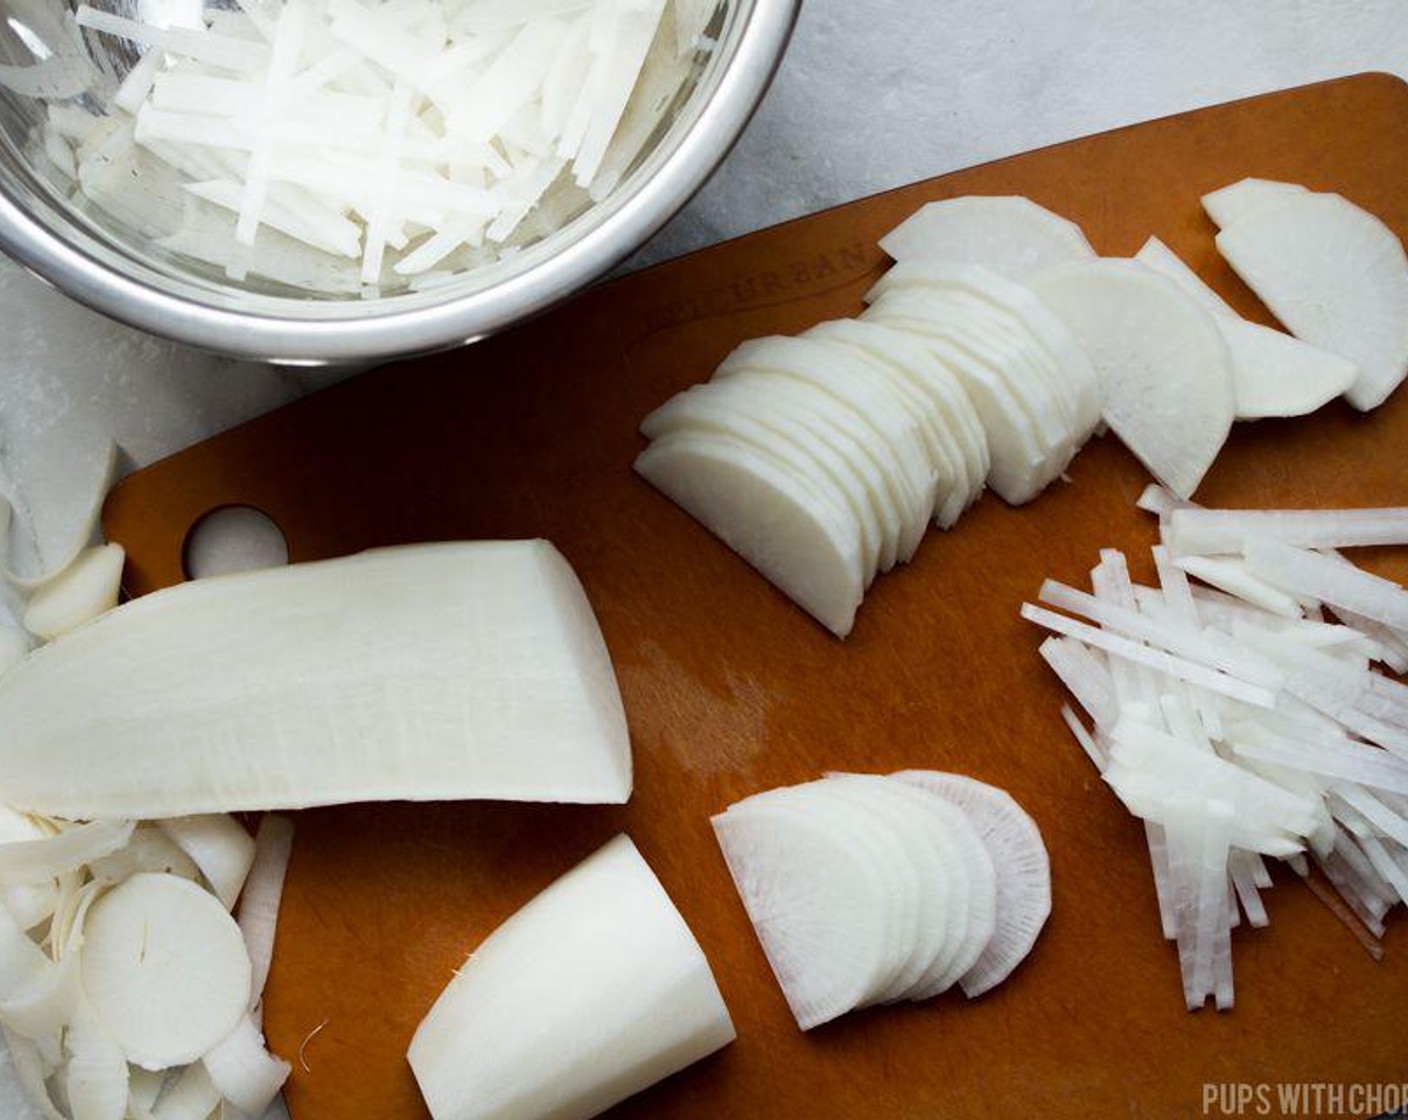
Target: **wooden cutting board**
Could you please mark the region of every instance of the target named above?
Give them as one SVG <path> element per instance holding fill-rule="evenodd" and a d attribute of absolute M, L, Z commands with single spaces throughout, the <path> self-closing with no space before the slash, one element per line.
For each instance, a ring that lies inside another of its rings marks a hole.
<path fill-rule="evenodd" d="M 1201 1116 L 1206 1084 L 1407 1081 L 1401 1023 L 1408 1000 L 1408 950 L 1402 917 L 1391 920 L 1385 961 L 1376 964 L 1303 886 L 1284 875 L 1268 899 L 1271 928 L 1234 934 L 1238 1004 L 1231 1014 L 1183 1011 L 1175 951 L 1160 938 L 1142 831 L 1101 784 L 1057 717 L 1064 696 L 1036 654 L 1039 635 L 1016 614 L 1046 574 L 1081 583 L 1103 545 L 1128 549 L 1146 576 L 1153 524 L 1132 506 L 1147 476 L 1114 439 L 1094 440 L 1047 495 L 1019 510 L 988 496 L 949 534 L 931 533 L 912 564 L 876 582 L 846 643 L 831 638 L 699 526 L 631 473 L 639 419 L 674 392 L 703 378 L 739 340 L 858 312 L 861 294 L 885 266 L 874 240 L 926 200 L 968 193 L 1022 193 L 1080 222 L 1102 253 L 1129 254 L 1155 232 L 1248 314 L 1266 314 L 1217 257 L 1198 195 L 1249 174 L 1343 192 L 1408 236 L 1408 86 L 1372 74 L 1186 114 L 973 168 L 791 222 L 604 285 L 526 326 L 468 349 L 381 369 L 225 434 L 130 477 L 107 503 L 106 532 L 129 549 L 128 588 L 136 595 L 182 580 L 182 541 L 204 513 L 229 503 L 257 506 L 282 526 L 297 561 L 412 540 L 546 536 L 563 550 L 586 584 L 615 661 L 635 743 L 636 793 L 626 808 L 456 804 L 358 806 L 302 814 L 266 1006 L 271 1043 L 295 1063 L 287 1095 L 296 1120 L 418 1120 L 424 1110 L 403 1055 L 414 1027 L 470 949 L 537 891 L 622 828 L 632 834 L 701 941 L 738 1026 L 736 1044 L 622 1106 L 613 1116 L 754 1119 Z M 1032 957 L 1004 987 L 971 1004 L 957 996 L 854 1015 L 804 1036 L 796 1030 L 732 887 L 708 825 L 709 814 L 752 792 L 838 768 L 881 771 L 907 766 L 955 769 L 1007 787 L 1036 817 L 1051 849 L 1056 909 Z M 1198 497 L 1224 505 L 1408 504 L 1408 390 L 1370 416 L 1334 404 L 1310 419 L 1240 425 Z M 1369 563 L 1405 579 L 1405 557 L 1380 553 Z"/>

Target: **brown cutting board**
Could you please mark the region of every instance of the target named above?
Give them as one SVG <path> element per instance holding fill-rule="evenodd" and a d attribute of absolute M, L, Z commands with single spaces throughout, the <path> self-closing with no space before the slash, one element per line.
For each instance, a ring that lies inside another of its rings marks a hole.
<path fill-rule="evenodd" d="M 1206 1083 L 1408 1081 L 1401 1022 L 1408 1003 L 1408 949 L 1401 917 L 1391 921 L 1385 961 L 1376 964 L 1303 886 L 1284 875 L 1269 896 L 1271 928 L 1234 934 L 1238 1004 L 1231 1014 L 1183 1011 L 1175 951 L 1161 940 L 1141 827 L 1118 806 L 1060 725 L 1061 692 L 1035 653 L 1039 635 L 1016 614 L 1046 574 L 1080 583 L 1103 545 L 1129 549 L 1144 574 L 1154 526 L 1132 506 L 1147 477 L 1114 439 L 1095 440 L 1073 463 L 1068 479 L 1022 510 L 987 496 L 951 533 L 932 532 L 913 563 L 874 584 L 848 641 L 833 640 L 699 526 L 630 473 L 642 415 L 710 370 L 740 340 L 858 312 L 861 294 L 885 266 L 874 240 L 925 200 L 968 193 L 1022 193 L 1079 221 L 1102 253 L 1129 254 L 1156 232 L 1249 315 L 1266 314 L 1217 257 L 1197 196 L 1248 174 L 1340 191 L 1408 236 L 1408 86 L 1373 74 L 1222 106 L 1060 145 L 890 192 L 742 238 L 607 284 L 531 324 L 468 349 L 381 369 L 232 431 L 130 477 L 109 500 L 105 528 L 129 549 L 128 588 L 137 595 L 182 579 L 182 540 L 205 512 L 230 503 L 259 507 L 282 526 L 297 561 L 412 540 L 545 536 L 558 544 L 583 578 L 614 657 L 635 743 L 636 793 L 623 809 L 483 804 L 379 805 L 302 812 L 266 1007 L 270 1040 L 295 1063 L 287 1095 L 296 1120 L 417 1120 L 424 1112 L 403 1055 L 414 1027 L 467 953 L 518 906 L 620 829 L 631 832 L 708 953 L 739 1031 L 735 1045 L 623 1105 L 613 1116 L 763 1120 L 1020 1116 L 1163 1117 L 1202 1115 Z M 1056 908 L 1034 954 L 1006 986 L 971 1004 L 959 996 L 853 1015 L 804 1036 L 796 1030 L 733 890 L 707 819 L 745 794 L 839 768 L 887 770 L 905 766 L 958 769 L 1008 788 L 1036 817 L 1051 849 Z M 1334 404 L 1310 419 L 1240 425 L 1199 495 L 1211 505 L 1408 504 L 1408 390 L 1370 416 Z M 1379 553 L 1369 562 L 1404 579 L 1405 557 Z"/>

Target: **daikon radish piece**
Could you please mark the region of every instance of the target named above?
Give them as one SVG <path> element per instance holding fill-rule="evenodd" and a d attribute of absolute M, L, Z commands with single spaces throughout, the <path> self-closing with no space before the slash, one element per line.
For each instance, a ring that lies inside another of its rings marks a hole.
<path fill-rule="evenodd" d="M 953 916 L 961 918 L 963 909 L 946 889 L 950 882 L 949 861 L 942 855 L 948 835 L 935 825 L 924 804 L 915 802 L 909 790 L 898 790 L 881 775 L 829 772 L 825 780 L 840 797 L 851 800 L 893 834 L 903 849 L 903 861 L 907 861 L 914 875 L 905 885 L 913 901 L 913 920 L 902 933 L 908 949 L 889 983 L 865 1002 L 888 1002 L 905 998 L 945 948 L 952 935 Z"/>
<path fill-rule="evenodd" d="M 55 1107 L 47 1082 L 47 1073 L 44 1061 L 36 1042 L 15 1032 L 8 1027 L 0 1025 L 0 1034 L 9 1053 L 16 1081 L 19 1085 L 27 1102 L 34 1107 L 45 1120 L 72 1120 Z"/>
<path fill-rule="evenodd" d="M 58 882 L 56 878 L 39 883 L 17 884 L 0 887 L 0 904 L 7 908 L 23 930 L 31 930 L 48 920 L 57 906 L 59 895 Z M 51 835 L 53 830 L 49 825 L 0 804 L 0 843 L 39 840 Z"/>
<path fill-rule="evenodd" d="M 622 802 L 631 791 L 629 740 L 608 653 L 581 586 L 561 555 L 545 541 L 418 545 L 186 583 L 133 601 L 39 650 L 0 679 L 0 797 L 21 808 L 73 818 L 130 816 L 144 818 L 370 800 L 483 798 Z"/>
<path fill-rule="evenodd" d="M 1295 598 L 1279 588 L 1260 578 L 1241 559 L 1197 556 L 1186 556 L 1173 561 L 1178 568 L 1230 596 L 1278 616 L 1289 619 L 1303 618 L 1303 611 Z"/>
<path fill-rule="evenodd" d="M 80 554 L 71 565 L 34 592 L 27 605 L 23 620 L 26 630 L 43 640 L 52 640 L 90 621 L 117 604 L 125 555 L 123 546 L 113 543 L 89 549 Z"/>
<path fill-rule="evenodd" d="M 1395 629 L 1408 629 L 1408 592 L 1393 582 L 1338 560 L 1267 537 L 1256 537 L 1248 541 L 1245 548 L 1246 562 L 1252 572 L 1291 594 L 1309 596 L 1332 606 L 1341 606 Z"/>
<path fill-rule="evenodd" d="M 33 649 L 33 639 L 21 628 L 0 624 L 0 676 L 16 665 Z"/>
<path fill-rule="evenodd" d="M 123 881 L 132 875 L 144 872 L 161 872 L 194 880 L 202 874 L 194 860 L 156 825 L 140 825 L 131 834 L 124 846 L 111 853 L 88 862 L 88 869 L 93 878 L 105 884 L 112 885 Z"/>
<path fill-rule="evenodd" d="M 78 1019 L 68 1027 L 64 1038 L 69 1057 L 63 1072 L 63 1085 L 73 1120 L 123 1120 L 127 1112 L 129 1092 L 129 1073 L 127 1061 L 121 1048 L 88 1013 L 81 1013 Z"/>
<path fill-rule="evenodd" d="M 171 818 L 158 823 L 161 830 L 195 863 L 212 892 L 228 910 L 232 910 L 248 875 L 255 856 L 255 841 L 238 821 L 224 813 Z"/>
<path fill-rule="evenodd" d="M 924 452 L 919 425 L 888 384 L 877 380 L 862 359 L 812 339 L 771 336 L 745 341 L 726 357 L 713 376 L 722 380 L 742 370 L 768 371 L 788 375 L 815 387 L 854 411 L 861 431 L 869 432 L 878 456 L 891 464 L 890 470 L 901 501 L 904 522 L 899 551 L 901 561 L 911 559 L 928 526 L 936 504 L 937 475 Z"/>
<path fill-rule="evenodd" d="M 653 441 L 673 432 L 713 431 L 742 442 L 792 475 L 801 483 L 824 493 L 818 496 L 856 519 L 861 532 L 867 585 L 880 567 L 882 553 L 892 565 L 899 521 L 893 523 L 894 535 L 886 541 L 875 505 L 863 479 L 829 439 L 817 437 L 813 427 L 801 422 L 772 395 L 761 391 L 765 384 L 744 375 L 724 381 L 695 385 L 677 394 L 642 421 L 640 431 Z"/>
<path fill-rule="evenodd" d="M 89 546 L 97 528 L 102 506 L 114 479 L 117 461 L 117 445 L 110 441 L 101 453 L 76 465 L 74 469 L 82 472 L 80 493 L 84 496 L 79 515 L 71 524 L 52 524 L 41 509 L 34 511 L 19 524 L 18 516 L 12 517 L 9 504 L 5 503 L 6 524 L 5 551 L 0 553 L 0 576 L 22 591 L 33 593 L 61 573 L 69 569 Z"/>
<path fill-rule="evenodd" d="M 1097 726 L 1113 727 L 1118 718 L 1119 704 L 1111 672 L 1089 648 L 1075 638 L 1051 636 L 1044 640 L 1039 648 L 1039 652 Z"/>
<path fill-rule="evenodd" d="M 0 843 L 0 883 L 15 884 L 43 883 L 118 850 L 126 844 L 134 828 L 134 821 L 100 820 L 68 827 L 50 836 Z"/>
<path fill-rule="evenodd" d="M 1103 418 L 1162 484 L 1182 499 L 1192 496 L 1226 440 L 1236 410 L 1229 352 L 1211 316 L 1168 279 L 1130 261 L 1098 260 L 1059 265 L 1033 277 L 1030 285 L 1065 324 L 1089 356 L 1103 386 Z"/>
<path fill-rule="evenodd" d="M 1166 542 L 1175 555 L 1211 555 L 1241 553 L 1251 537 L 1270 537 L 1301 548 L 1316 549 L 1408 544 L 1408 507 L 1331 510 L 1242 510 L 1191 508 L 1171 512 Z"/>
<path fill-rule="evenodd" d="M 251 1117 L 263 1117 L 291 1073 L 291 1065 L 268 1052 L 263 1034 L 249 1015 L 241 1018 L 233 1031 L 204 1055 L 201 1064 L 217 1093 L 245 1115 Z"/>
<path fill-rule="evenodd" d="M 272 961 L 278 918 L 284 883 L 292 853 L 294 826 L 288 817 L 270 813 L 261 819 L 255 839 L 255 856 L 241 895 L 237 919 L 252 964 L 251 1011 L 260 1003 Z"/>
<path fill-rule="evenodd" d="M 708 433 L 674 433 L 653 442 L 637 457 L 633 469 L 733 549 L 814 619 L 840 638 L 849 633 L 864 590 L 865 580 L 859 524 L 820 503 L 815 490 L 805 486 L 744 444 Z"/>
<path fill-rule="evenodd" d="M 982 493 L 990 464 L 987 439 L 980 419 L 956 375 L 920 342 L 901 332 L 876 323 L 850 319 L 834 320 L 817 327 L 815 331 L 869 353 L 913 379 L 918 387 L 929 396 L 943 429 L 947 431 L 964 464 L 968 490 L 963 502 L 965 506 L 973 504 Z M 938 517 L 941 523 L 960 512 L 940 510 Z"/>
<path fill-rule="evenodd" d="M 117 1042 L 130 1062 L 146 1069 L 158 1070 L 195 1061 L 228 1036 L 245 1014 L 250 990 L 250 965 L 238 927 L 216 898 L 188 880 L 170 874 L 136 874 L 98 899 L 87 917 L 80 971 L 82 989 L 103 1029 Z"/>
<path fill-rule="evenodd" d="M 0 1020 L 7 1028 L 35 1041 L 57 1040 L 66 1026 L 73 1022 L 82 1002 L 78 979 L 87 915 L 99 888 L 91 883 L 71 892 L 54 913 L 48 938 L 53 960 L 16 924 L 7 911 L 0 910 Z"/>
<path fill-rule="evenodd" d="M 434 1120 L 523 1120 L 551 1116 L 564 1120 L 585 1120 L 730 1043 L 736 1034 L 704 954 L 656 877 L 627 836 L 619 836 L 544 890 L 490 935 L 468 958 L 417 1029 L 408 1052 L 409 1062 Z M 508 1013 L 532 1007 L 531 1015 Z"/>
<path fill-rule="evenodd" d="M 951 264 L 917 257 L 900 263 L 886 272 L 865 296 L 868 303 L 894 287 L 919 286 L 959 293 L 981 302 L 998 321 L 1005 323 L 1048 358 L 1060 389 L 1074 397 L 1077 442 L 1083 442 L 1098 423 L 1101 411 L 1101 387 L 1091 362 L 1064 324 L 1028 288 L 981 266 Z"/>
<path fill-rule="evenodd" d="M 1252 177 L 1248 177 L 1202 196 L 1201 203 L 1209 218 L 1221 229 L 1244 220 L 1268 202 L 1277 200 L 1288 194 L 1306 193 L 1306 188 L 1298 184 Z"/>
<path fill-rule="evenodd" d="M 770 792 L 736 804 L 712 819 L 714 830 L 738 892 L 798 1026 L 805 1031 L 844 1014 L 860 1004 L 886 982 L 891 948 L 887 892 L 858 848 L 824 818 L 780 803 Z"/>
<path fill-rule="evenodd" d="M 1315 410 L 1346 391 L 1356 380 L 1360 371 L 1352 361 L 1265 326 L 1244 319 L 1161 241 L 1151 237 L 1134 259 L 1174 281 L 1180 288 L 1210 311 L 1229 349 L 1238 420 L 1303 415 Z"/>
<path fill-rule="evenodd" d="M 968 998 L 975 998 L 1004 981 L 1029 954 L 1052 908 L 1049 858 L 1037 824 L 1006 791 L 961 775 L 934 771 L 902 771 L 893 777 L 917 786 L 962 810 L 990 857 L 995 874 L 995 930 L 976 961 L 958 980 Z"/>
<path fill-rule="evenodd" d="M 152 1120 L 210 1120 L 213 1112 L 220 1107 L 222 1099 L 220 1091 L 215 1087 L 202 1062 L 196 1062 L 185 1067 L 163 1090 L 151 1111 Z M 134 1074 L 134 1085 L 137 1073 L 143 1072 L 138 1069 Z"/>
<path fill-rule="evenodd" d="M 1022 196 L 969 196 L 930 202 L 880 239 L 880 247 L 898 262 L 913 258 L 932 258 L 951 263 L 981 265 L 1019 282 L 1051 265 L 1065 261 L 1093 258 L 1097 255 L 1077 225 Z"/>
<path fill-rule="evenodd" d="M 1009 385 L 992 368 L 955 343 L 951 326 L 936 323 L 927 306 L 934 297 L 918 292 L 918 299 L 907 299 L 899 292 L 879 298 L 862 316 L 863 321 L 879 324 L 917 337 L 958 379 L 981 421 L 989 450 L 990 467 L 986 482 L 1009 504 L 1021 504 L 1034 498 L 1049 479 L 1048 451 L 1041 441 L 1031 416 L 1017 399 Z"/>
<path fill-rule="evenodd" d="M 1259 206 L 1218 233 L 1216 246 L 1232 267 L 1285 326 L 1300 339 L 1355 362 L 1360 376 L 1344 395 L 1355 408 L 1367 410 L 1380 405 L 1408 374 L 1408 258 L 1399 239 L 1382 221 L 1338 195 L 1290 191 Z"/>

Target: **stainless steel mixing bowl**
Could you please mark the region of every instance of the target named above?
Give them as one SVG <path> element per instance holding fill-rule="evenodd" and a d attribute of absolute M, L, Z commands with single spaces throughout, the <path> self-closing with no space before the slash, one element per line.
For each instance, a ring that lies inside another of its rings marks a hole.
<path fill-rule="evenodd" d="M 690 86 L 637 166 L 610 193 L 554 233 L 504 260 L 472 270 L 432 289 L 367 299 L 302 297 L 255 279 L 236 283 L 214 268 L 155 249 L 130 229 L 77 205 L 37 152 L 36 131 L 45 111 L 41 101 L 0 89 L 0 247 L 22 265 L 74 298 L 113 318 L 196 347 L 230 355 L 292 364 L 365 363 L 465 344 L 497 331 L 571 296 L 633 251 L 687 201 L 725 156 L 762 96 L 783 54 L 801 0 L 721 0 L 712 27 L 717 45 L 700 60 Z M 60 26 L 58 0 L 0 0 L 0 66 L 26 66 L 45 56 L 44 36 Z M 94 5 L 127 14 L 148 14 L 155 0 L 95 0 Z M 129 51 L 109 59 L 120 76 L 137 58 Z"/>

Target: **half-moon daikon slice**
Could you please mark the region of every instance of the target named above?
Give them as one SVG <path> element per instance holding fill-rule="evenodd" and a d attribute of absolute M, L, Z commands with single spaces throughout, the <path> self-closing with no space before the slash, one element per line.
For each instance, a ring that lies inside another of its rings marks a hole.
<path fill-rule="evenodd" d="M 915 257 L 934 258 L 951 263 L 980 265 L 1019 281 L 1051 265 L 1067 260 L 1091 258 L 1097 255 L 1077 225 L 1022 196 L 967 196 L 930 202 L 879 240 L 881 249 L 900 262 Z"/>

